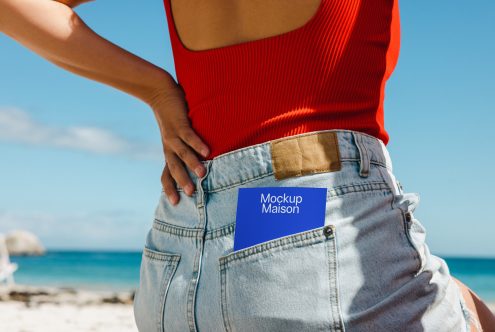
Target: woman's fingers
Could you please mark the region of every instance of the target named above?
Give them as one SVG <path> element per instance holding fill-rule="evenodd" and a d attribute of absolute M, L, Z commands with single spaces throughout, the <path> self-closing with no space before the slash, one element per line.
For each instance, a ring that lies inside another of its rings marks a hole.
<path fill-rule="evenodd" d="M 192 196 L 195 188 L 194 184 L 191 179 L 189 169 L 198 177 L 203 177 L 206 173 L 206 168 L 200 160 L 200 156 L 207 157 L 210 152 L 208 147 L 192 128 L 188 116 L 186 99 L 181 87 L 158 95 L 150 105 L 153 110 L 160 129 L 165 157 L 167 163 L 164 169 L 162 176 L 163 187 L 172 203 L 178 201 L 180 197 L 177 192 L 176 183 L 182 188 L 187 195 Z"/>
<path fill-rule="evenodd" d="M 175 138 L 168 141 L 168 145 L 170 149 L 174 151 L 177 156 L 185 163 L 187 167 L 195 172 L 198 177 L 202 177 L 206 171 L 205 167 L 199 160 L 197 156 L 193 150 L 179 138 Z M 188 179 L 189 177 L 188 173 L 187 175 Z"/>
<path fill-rule="evenodd" d="M 209 151 L 208 147 L 191 127 L 184 127 L 184 128 L 180 130 L 179 135 L 183 141 L 193 148 L 193 149 L 204 157 L 208 157 Z"/>
<path fill-rule="evenodd" d="M 183 188 L 186 193 L 190 196 L 192 196 L 194 189 L 194 185 L 187 172 L 181 160 L 174 151 L 172 151 L 166 155 L 166 161 L 171 174 L 171 175 L 179 185 L 179 186 Z"/>
<path fill-rule="evenodd" d="M 184 167 L 184 161 L 188 167 L 194 170 L 199 177 L 202 177 L 206 171 L 203 165 L 191 149 L 177 137 L 176 139 L 167 139 L 167 148 L 164 148 L 166 162 L 161 179 L 163 188 L 168 197 L 169 201 L 174 205 L 178 202 L 179 198 L 175 184 L 177 182 L 189 196 L 192 196 L 194 189 L 194 185 L 188 173 Z"/>
<path fill-rule="evenodd" d="M 162 173 L 161 180 L 163 189 L 167 196 L 170 202 L 174 205 L 179 201 L 179 196 L 176 189 L 175 184 L 175 182 L 170 173 L 170 171 L 167 164 L 166 164 Z"/>

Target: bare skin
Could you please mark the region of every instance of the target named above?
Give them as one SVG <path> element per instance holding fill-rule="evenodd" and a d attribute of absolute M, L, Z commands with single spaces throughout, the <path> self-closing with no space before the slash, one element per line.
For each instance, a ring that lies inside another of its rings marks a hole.
<path fill-rule="evenodd" d="M 268 1 L 264 0 L 238 0 L 234 1 L 214 0 L 203 1 L 193 0 L 169 0 L 171 5 L 174 22 L 180 38 L 185 47 L 195 51 L 221 47 L 264 38 L 284 33 L 302 26 L 314 16 L 322 0 L 293 0 L 289 1 L 277 0 Z"/>
<path fill-rule="evenodd" d="M 168 72 L 121 48 L 100 36 L 90 29 L 71 8 L 87 1 L 83 0 L 74 1 L 68 0 L 55 1 L 51 0 L 0 0 L 0 32 L 4 33 L 39 55 L 58 66 L 81 76 L 109 85 L 133 96 L 147 103 L 153 111 L 159 125 L 167 164 L 162 175 L 162 182 L 167 194 L 171 195 L 172 202 L 178 202 L 178 195 L 172 183 L 171 174 L 188 195 L 193 195 L 194 186 L 184 168 L 184 164 L 192 170 L 197 169 L 197 176 L 203 176 L 206 170 L 199 160 L 198 154 L 207 157 L 209 148 L 190 126 L 183 91 Z"/>
<path fill-rule="evenodd" d="M 93 0 L 0 0 L 0 31 L 6 34 L 54 64 L 74 73 L 116 88 L 147 103 L 153 111 L 160 129 L 166 162 L 161 178 L 162 185 L 172 204 L 178 204 L 179 196 L 175 188 L 175 181 L 191 197 L 195 186 L 187 174 L 185 166 L 196 172 L 201 178 L 206 171 L 200 161 L 199 155 L 206 158 L 209 152 L 208 146 L 190 126 L 183 92 L 169 73 L 113 44 L 98 35 L 87 26 L 71 8 Z M 282 0 L 239 0 L 235 1 L 213 0 L 201 2 L 197 0 L 170 0 L 175 24 L 184 47 L 197 51 L 231 45 L 285 33 L 304 25 L 316 12 L 321 0 L 293 0 L 289 2 Z M 467 305 L 480 322 L 485 332 L 495 332 L 495 317 L 479 297 L 458 279 L 452 278 L 460 287 Z M 470 330 L 477 331 L 473 323 Z"/>
<path fill-rule="evenodd" d="M 92 0 L 0 0 L 0 30 L 33 51 L 57 65 L 74 73 L 114 87 L 146 102 L 153 110 L 160 129 L 166 162 L 161 178 L 162 186 L 172 204 L 177 204 L 180 198 L 175 188 L 175 182 L 182 187 L 187 195 L 192 196 L 195 186 L 187 174 L 185 167 L 191 168 L 201 178 L 206 171 L 198 155 L 206 158 L 209 152 L 208 145 L 192 130 L 187 114 L 187 107 L 181 87 L 177 85 L 169 73 L 109 42 L 92 31 L 71 8 Z M 180 0 L 172 3 L 175 22 L 181 38 L 186 47 L 195 50 L 229 45 L 283 33 L 301 26 L 313 16 L 320 4 L 320 0 L 266 1 L 241 0 L 233 2 L 214 0 L 198 4 L 197 0 Z"/>

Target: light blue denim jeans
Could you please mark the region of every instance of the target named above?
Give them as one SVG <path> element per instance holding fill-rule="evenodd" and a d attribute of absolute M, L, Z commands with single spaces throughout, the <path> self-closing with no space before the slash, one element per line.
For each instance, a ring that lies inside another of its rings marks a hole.
<path fill-rule="evenodd" d="M 333 131 L 337 134 L 341 169 L 278 179 L 274 177 L 270 145 L 266 142 L 235 150 L 203 162 L 208 172 L 201 179 L 188 169 L 190 176 L 196 184 L 194 196 L 187 196 L 179 186 L 180 202 L 174 207 L 162 191 L 142 253 L 139 287 L 134 297 L 134 317 L 140 332 L 227 332 L 268 331 L 272 332 L 331 331 L 425 331 L 438 332 L 469 331 L 469 315 L 458 286 L 451 277 L 448 266 L 444 260 L 430 253 L 424 226 L 413 214 L 419 202 L 419 194 L 405 191 L 393 174 L 390 156 L 382 141 L 365 133 L 348 130 L 322 130 L 289 137 Z M 325 226 L 275 239 L 233 252 L 233 246 L 238 189 L 242 187 L 272 187 L 277 186 L 327 188 Z"/>

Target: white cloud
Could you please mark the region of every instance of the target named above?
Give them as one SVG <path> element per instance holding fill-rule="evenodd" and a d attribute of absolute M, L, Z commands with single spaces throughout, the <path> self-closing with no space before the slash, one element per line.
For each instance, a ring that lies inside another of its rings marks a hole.
<path fill-rule="evenodd" d="M 16 108 L 0 108 L 0 141 L 19 143 L 35 146 L 44 146 L 83 151 L 96 154 L 113 155 L 121 155 L 133 158 L 144 159 L 163 159 L 163 154 L 162 149 L 158 146 L 153 146 L 140 142 L 133 142 L 125 138 L 119 136 L 106 129 L 89 126 L 79 126 L 57 127 L 35 121 L 27 112 Z"/>

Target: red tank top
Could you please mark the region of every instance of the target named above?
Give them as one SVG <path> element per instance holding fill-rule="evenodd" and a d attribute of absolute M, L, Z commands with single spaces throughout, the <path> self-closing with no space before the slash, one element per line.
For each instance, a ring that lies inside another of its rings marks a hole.
<path fill-rule="evenodd" d="M 315 15 L 302 26 L 282 34 L 221 47 L 196 51 L 186 48 L 179 38 L 172 15 L 170 0 L 164 0 L 177 78 L 184 91 L 192 127 L 210 148 L 209 159 L 232 150 L 278 138 L 312 131 L 328 129 L 346 129 L 359 131 L 375 136 L 387 144 L 389 137 L 384 127 L 384 111 L 383 107 L 385 84 L 394 69 L 398 59 L 400 42 L 400 30 L 398 0 L 322 0 Z"/>

